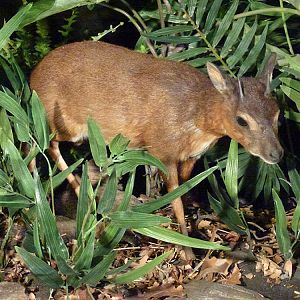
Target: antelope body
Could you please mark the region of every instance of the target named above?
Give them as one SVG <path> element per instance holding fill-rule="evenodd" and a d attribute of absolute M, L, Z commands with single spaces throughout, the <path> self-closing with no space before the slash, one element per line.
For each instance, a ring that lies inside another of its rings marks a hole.
<path fill-rule="evenodd" d="M 196 160 L 222 136 L 227 135 L 239 142 L 251 153 L 261 158 L 268 163 L 278 163 L 283 153 L 277 135 L 277 122 L 279 111 L 277 104 L 269 92 L 269 83 L 274 65 L 274 58 L 270 59 L 260 79 L 250 78 L 243 78 L 239 81 L 223 75 L 215 65 L 208 63 L 207 68 L 209 77 L 184 63 L 170 61 L 135 52 L 121 47 L 100 42 L 85 41 L 70 44 L 58 48 L 49 53 L 37 66 L 32 73 L 30 81 L 31 88 L 36 91 L 44 104 L 48 115 L 51 130 L 56 133 L 54 140 L 78 142 L 87 137 L 87 120 L 89 116 L 99 124 L 107 142 L 120 132 L 130 140 L 130 146 L 146 148 L 151 154 L 159 158 L 169 169 L 169 177 L 165 178 L 168 191 L 175 189 L 179 183 L 188 179 Z M 181 199 L 173 201 L 174 211 L 183 233 L 187 233 Z M 66 166 L 58 151 L 57 144 L 53 143 L 52 156 L 59 161 L 59 167 L 63 170 Z"/>

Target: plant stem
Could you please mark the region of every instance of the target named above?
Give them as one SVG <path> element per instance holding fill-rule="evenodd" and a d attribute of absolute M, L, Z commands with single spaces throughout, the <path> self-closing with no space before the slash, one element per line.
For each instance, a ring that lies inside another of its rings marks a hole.
<path fill-rule="evenodd" d="M 289 48 L 290 53 L 293 55 L 294 55 L 294 51 L 291 43 L 288 31 L 286 23 L 286 19 L 285 16 L 284 11 L 281 12 L 281 13 L 283 24 L 284 31 L 286 36 L 287 43 Z M 279 0 L 280 4 L 280 7 L 283 9 L 284 8 L 283 5 L 283 1 L 281 0 Z"/>
<path fill-rule="evenodd" d="M 229 72 L 232 77 L 236 78 L 235 74 L 233 73 L 226 63 L 218 53 L 216 50 L 207 39 L 205 34 L 200 30 L 196 24 L 187 11 L 183 8 L 182 10 L 184 13 L 186 19 L 190 22 L 194 29 L 195 30 L 196 30 L 199 36 L 206 44 L 209 49 L 213 54 L 221 63 L 225 69 L 226 70 Z M 180 1 L 179 3 L 181 3 Z"/>
<path fill-rule="evenodd" d="M 250 11 L 234 15 L 234 19 L 237 19 L 250 16 L 261 14 L 277 12 L 280 13 L 284 12 L 286 13 L 295 14 L 300 16 L 300 11 L 295 9 L 287 8 L 283 8 L 275 7 L 275 8 L 257 9 L 259 10 Z"/>

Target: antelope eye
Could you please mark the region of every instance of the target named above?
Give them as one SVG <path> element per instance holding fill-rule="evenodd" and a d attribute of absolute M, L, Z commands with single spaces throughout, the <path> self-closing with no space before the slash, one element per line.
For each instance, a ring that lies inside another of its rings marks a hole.
<path fill-rule="evenodd" d="M 239 125 L 239 126 L 243 127 L 247 127 L 248 125 L 247 121 L 241 117 L 237 117 L 236 120 Z"/>

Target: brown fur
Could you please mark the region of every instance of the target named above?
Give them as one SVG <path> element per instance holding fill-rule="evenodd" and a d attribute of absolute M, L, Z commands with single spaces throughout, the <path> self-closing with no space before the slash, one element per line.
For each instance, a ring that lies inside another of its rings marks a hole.
<path fill-rule="evenodd" d="M 241 101 L 237 82 L 225 76 L 213 65 L 208 66 L 210 78 L 197 70 L 183 63 L 154 58 L 149 55 L 138 53 L 121 47 L 99 42 L 86 41 L 67 45 L 56 49 L 48 54 L 33 71 L 30 80 L 31 88 L 37 91 L 48 113 L 51 130 L 56 133 L 56 141 L 78 141 L 87 136 L 87 118 L 91 117 L 100 125 L 107 143 L 119 132 L 131 140 L 131 147 L 143 147 L 164 162 L 168 168 L 170 175 L 166 181 L 168 189 L 172 190 L 178 186 L 178 182 L 188 179 L 196 159 L 221 137 L 227 135 L 235 139 L 256 155 L 271 163 L 277 162 L 282 154 L 282 150 L 277 138 L 277 121 L 275 116 L 278 110 L 276 102 L 269 95 L 265 96 L 266 83 L 263 79 L 243 78 L 242 82 L 245 96 Z M 236 116 L 242 113 L 249 114 L 258 125 L 254 128 L 244 128 L 237 124 Z M 177 199 L 173 204 L 176 215 L 185 232 L 184 218 L 181 200 Z M 272 160 L 269 156 L 272 150 L 274 155 Z"/>

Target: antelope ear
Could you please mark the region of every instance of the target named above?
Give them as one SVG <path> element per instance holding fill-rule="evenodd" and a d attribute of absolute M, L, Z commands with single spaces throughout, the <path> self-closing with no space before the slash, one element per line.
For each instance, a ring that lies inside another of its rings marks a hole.
<path fill-rule="evenodd" d="M 219 70 L 219 68 L 212 63 L 208 61 L 207 65 L 207 69 L 209 77 L 214 86 L 220 93 L 224 93 L 229 91 L 230 89 L 231 91 L 231 85 L 224 74 Z"/>
<path fill-rule="evenodd" d="M 269 59 L 261 73 L 261 74 L 259 77 L 260 81 L 262 81 L 265 85 L 266 86 L 265 95 L 269 95 L 271 91 L 270 88 L 270 84 L 272 80 L 272 76 L 274 68 L 277 62 L 276 54 L 274 53 L 272 53 Z"/>

